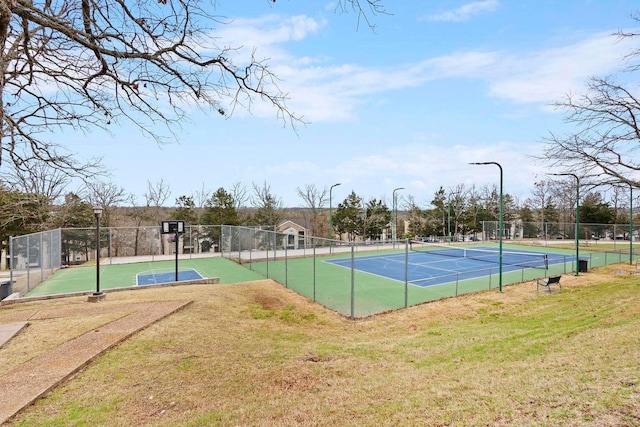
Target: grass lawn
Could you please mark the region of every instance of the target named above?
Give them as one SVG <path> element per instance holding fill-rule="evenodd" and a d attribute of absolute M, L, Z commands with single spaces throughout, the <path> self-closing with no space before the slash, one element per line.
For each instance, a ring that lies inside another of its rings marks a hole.
<path fill-rule="evenodd" d="M 237 285 L 190 286 L 108 294 L 107 304 L 132 304 L 138 301 L 193 300 L 193 304 L 140 332 L 93 362 L 82 372 L 18 415 L 12 426 L 246 426 L 472 426 L 640 426 L 640 278 L 633 267 L 623 264 L 595 270 L 580 276 L 563 275 L 563 292 L 550 294 L 536 293 L 535 281 L 506 287 L 502 294 L 492 290 L 441 300 L 352 322 L 271 281 L 263 280 Z M 54 336 L 59 341 L 96 327 L 96 319 L 89 317 L 36 321 L 0 350 L 0 363 L 33 355 Z M 61 300 L 32 302 L 8 306 L 13 310 L 42 310 L 48 307 L 84 304 L 85 299 L 78 297 Z"/>

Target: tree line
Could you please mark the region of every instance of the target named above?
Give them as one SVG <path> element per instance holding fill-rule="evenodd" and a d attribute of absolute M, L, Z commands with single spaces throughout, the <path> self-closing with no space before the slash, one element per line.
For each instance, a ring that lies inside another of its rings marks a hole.
<path fill-rule="evenodd" d="M 142 201 L 115 184 L 98 181 L 87 183 L 81 191 L 63 194 L 67 181 L 62 179 L 57 186 L 50 185 L 48 193 L 35 191 L 37 185 L 26 185 L 11 175 L 3 179 L 0 188 L 0 237 L 6 246 L 9 237 L 58 228 L 87 228 L 95 226 L 94 206 L 102 210 L 100 221 L 102 227 L 131 227 L 158 226 L 162 220 L 172 219 L 185 221 L 188 225 L 229 225 L 259 227 L 274 230 L 285 220 L 291 220 L 306 228 L 310 236 L 331 237 L 352 241 L 391 239 L 395 220 L 396 238 L 423 238 L 433 236 L 474 236 L 483 231 L 483 221 L 499 221 L 499 189 L 494 185 L 478 186 L 461 184 L 446 188 L 442 185 L 429 199 L 420 202 L 411 194 L 398 197 L 396 206 L 381 197 L 365 197 L 352 190 L 343 198 L 336 198 L 329 207 L 329 189 L 310 183 L 296 189 L 302 208 L 285 207 L 281 199 L 266 182 L 249 187 L 239 182 L 226 189 L 207 190 L 203 187 L 196 192 L 172 199 L 170 186 L 162 180 L 155 183 L 148 182 Z M 535 223 L 575 223 L 576 190 L 580 190 L 579 222 L 598 224 L 628 224 L 631 192 L 629 187 L 615 186 L 577 189 L 575 179 L 547 179 L 534 183 L 528 198 L 520 199 L 509 194 L 503 194 L 503 218 L 505 222 L 521 221 Z M 218 236 L 207 236 L 215 242 Z"/>

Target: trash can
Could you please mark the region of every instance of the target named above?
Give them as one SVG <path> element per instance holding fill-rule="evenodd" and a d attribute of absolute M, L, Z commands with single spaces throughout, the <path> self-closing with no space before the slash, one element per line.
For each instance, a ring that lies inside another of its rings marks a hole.
<path fill-rule="evenodd" d="M 10 295 L 11 287 L 11 280 L 3 280 L 1 281 L 0 282 L 0 301 L 6 298 Z"/>
<path fill-rule="evenodd" d="M 579 259 L 578 271 L 581 272 L 587 272 L 588 270 L 588 259 Z"/>

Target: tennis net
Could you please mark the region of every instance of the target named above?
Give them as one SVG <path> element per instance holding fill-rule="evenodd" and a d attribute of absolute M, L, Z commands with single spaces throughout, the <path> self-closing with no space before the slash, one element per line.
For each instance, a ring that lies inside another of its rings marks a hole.
<path fill-rule="evenodd" d="M 413 241 L 409 246 L 412 251 L 429 255 L 464 258 L 493 263 L 500 263 L 500 251 L 491 249 L 469 248 Z M 506 251 L 502 250 L 502 263 L 504 264 L 532 268 L 540 268 L 547 269 L 549 264 L 548 254 L 528 252 L 522 252 Z"/>

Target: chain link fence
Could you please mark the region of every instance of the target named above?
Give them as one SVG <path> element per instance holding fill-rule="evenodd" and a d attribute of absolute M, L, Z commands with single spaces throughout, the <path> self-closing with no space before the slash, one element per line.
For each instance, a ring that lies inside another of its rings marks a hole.
<path fill-rule="evenodd" d="M 575 240 L 576 236 L 576 223 L 529 222 L 515 221 L 509 222 L 505 220 L 503 230 L 503 239 L 516 241 L 529 240 L 543 241 L 549 243 L 554 241 Z M 638 241 L 640 237 L 640 225 L 618 224 L 606 224 L 578 223 L 578 241 L 596 243 L 601 241 L 611 243 L 616 247 L 623 249 L 628 246 L 630 241 Z M 499 236 L 499 221 L 483 221 L 481 240 L 497 240 Z"/>
<path fill-rule="evenodd" d="M 14 292 L 27 293 L 31 285 L 37 285 L 45 280 L 60 266 L 61 252 L 61 230 L 57 229 L 16 237 L 11 237 L 9 244 L 9 255 L 8 264 L 11 274 L 6 297 Z"/>
<path fill-rule="evenodd" d="M 512 251 L 520 242 L 544 247 L 544 252 L 557 254 L 564 260 L 545 269 L 533 268 L 508 269 L 500 277 L 498 265 L 490 265 L 471 278 L 455 272 L 432 279 L 426 277 L 419 287 L 407 280 L 396 280 L 360 271 L 353 266 L 355 258 L 383 254 L 406 254 L 404 268 L 409 269 L 410 244 L 407 240 L 351 242 L 308 236 L 302 232 L 294 234 L 249 227 L 223 226 L 186 226 L 186 233 L 177 236 L 160 234 L 160 227 L 100 228 L 101 264 L 170 260 L 174 258 L 176 249 L 180 258 L 217 256 L 221 255 L 267 278 L 272 279 L 310 299 L 351 318 L 360 318 L 425 302 L 525 281 L 577 271 L 579 267 L 571 245 L 575 234 L 575 224 L 505 223 L 503 244 Z M 60 229 L 11 238 L 9 260 L 11 271 L 12 292 L 27 293 L 61 267 L 95 262 L 96 237 L 94 228 L 80 229 Z M 590 268 L 634 260 L 633 245 L 639 230 L 625 225 L 583 224 L 578 230 L 591 238 L 581 240 L 580 261 L 584 260 Z M 497 222 L 485 222 L 477 239 L 485 245 L 495 243 L 499 234 Z M 329 261 L 336 259 L 348 260 L 340 267 Z M 446 242 L 453 245 L 474 245 L 478 241 L 461 243 Z"/>
<path fill-rule="evenodd" d="M 354 268 L 353 261 L 356 257 L 380 254 L 407 253 L 405 269 L 410 268 L 408 259 L 409 241 L 385 242 L 349 242 L 311 237 L 296 241 L 297 245 L 291 245 L 291 235 L 252 228 L 223 226 L 221 242 L 223 255 L 325 306 L 351 318 L 358 318 L 446 297 L 495 288 L 502 284 L 511 284 L 578 271 L 579 266 L 572 249 L 554 247 L 550 245 L 544 249 L 544 253 L 550 253 L 561 260 L 545 269 L 535 268 L 512 268 L 502 274 L 500 279 L 498 264 L 473 272 L 473 278 L 469 278 L 469 272 L 452 273 L 424 280 L 420 286 L 413 286 L 406 279 L 404 283 L 362 272 Z M 630 258 L 624 250 L 582 251 L 579 259 L 592 267 L 624 262 Z M 330 268 L 327 263 L 334 258 L 352 258 L 351 266 L 346 268 Z M 490 223 L 486 223 L 485 237 L 491 235 Z M 493 240 L 489 237 L 484 244 Z"/>
<path fill-rule="evenodd" d="M 96 257 L 96 228 L 68 228 L 48 231 L 10 238 L 9 253 L 7 264 L 11 271 L 9 293 L 18 292 L 23 295 L 35 288 L 58 269 L 94 262 Z M 136 227 L 108 227 L 100 228 L 100 256 L 102 264 L 169 260 L 175 257 L 176 245 L 181 258 L 215 256 L 219 249 L 220 226 L 200 226 L 187 226 L 184 234 L 179 235 L 177 246 L 174 235 L 161 235 L 160 226 Z"/>

